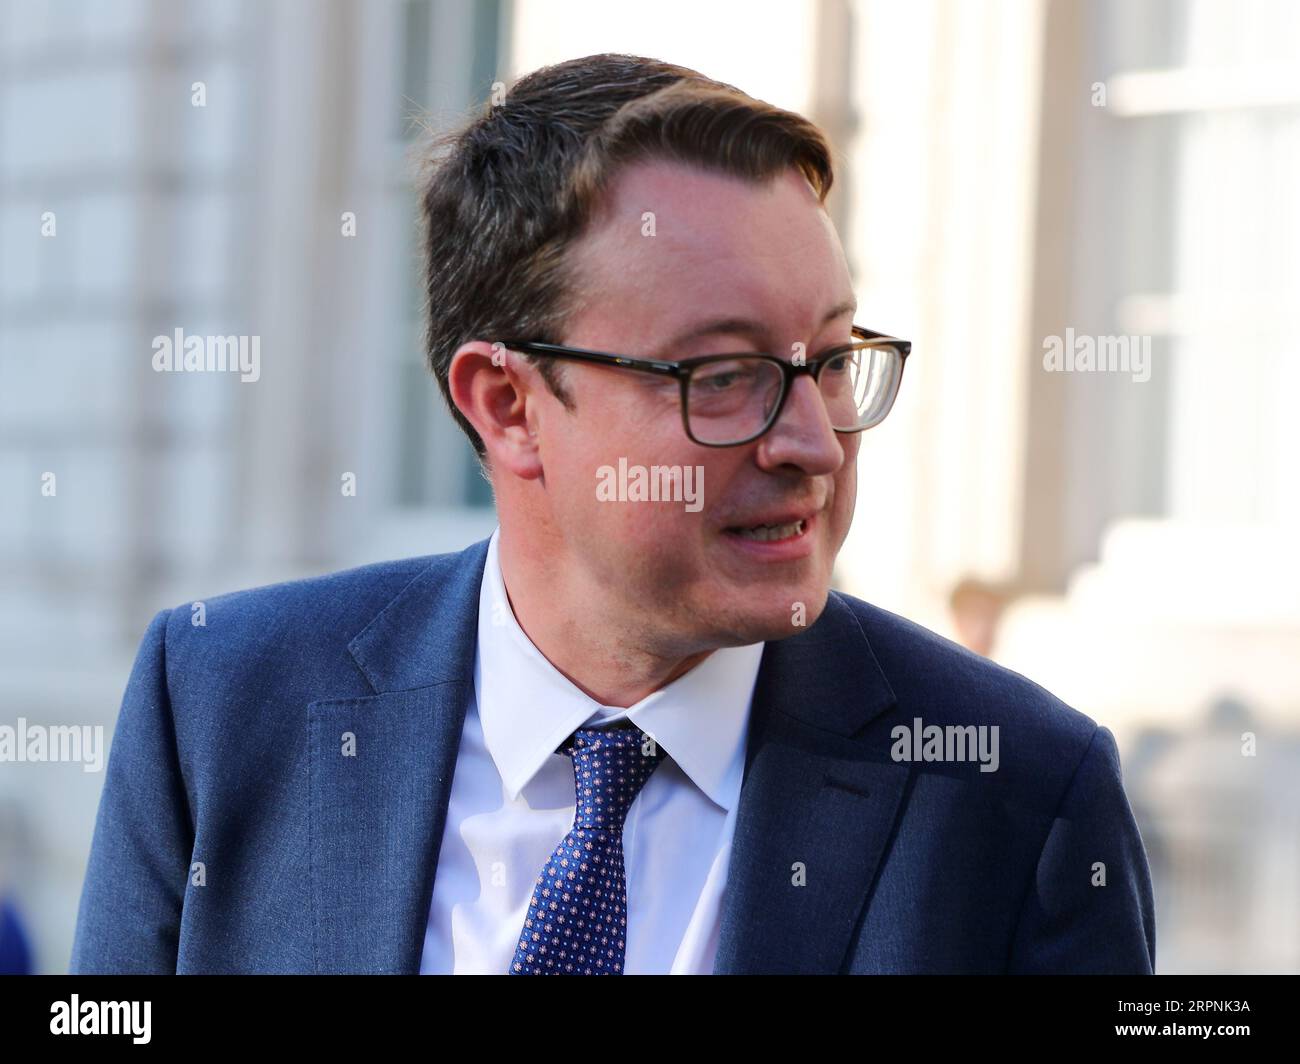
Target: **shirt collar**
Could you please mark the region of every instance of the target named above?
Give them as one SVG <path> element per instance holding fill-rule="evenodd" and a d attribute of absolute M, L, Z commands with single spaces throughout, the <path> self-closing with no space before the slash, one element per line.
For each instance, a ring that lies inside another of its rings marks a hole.
<path fill-rule="evenodd" d="M 650 736 L 715 804 L 729 811 L 734 807 L 741 785 L 750 705 L 765 644 L 719 648 L 685 674 L 628 708 L 603 706 L 577 687 L 545 658 L 519 626 L 505 591 L 498 553 L 499 526 L 490 537 L 480 594 L 477 648 L 474 673 L 476 699 L 485 742 L 512 801 L 561 743 L 578 728 L 624 717 Z"/>

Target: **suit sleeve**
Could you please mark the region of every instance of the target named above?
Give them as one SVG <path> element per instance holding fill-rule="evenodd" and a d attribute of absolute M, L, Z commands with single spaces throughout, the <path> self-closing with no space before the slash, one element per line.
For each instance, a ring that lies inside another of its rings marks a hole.
<path fill-rule="evenodd" d="M 1145 848 L 1123 788 L 1117 746 L 1110 730 L 1099 726 L 1060 801 L 1048 829 L 1014 934 L 1009 964 L 1011 974 L 1152 974 L 1155 964 L 1155 931 L 1153 894 Z"/>
<path fill-rule="evenodd" d="M 193 844 L 193 822 L 181 772 L 166 676 L 165 638 L 169 609 L 155 615 L 141 643 L 127 687 L 113 736 L 76 923 L 70 967 L 70 973 L 175 973 L 180 922 Z"/>

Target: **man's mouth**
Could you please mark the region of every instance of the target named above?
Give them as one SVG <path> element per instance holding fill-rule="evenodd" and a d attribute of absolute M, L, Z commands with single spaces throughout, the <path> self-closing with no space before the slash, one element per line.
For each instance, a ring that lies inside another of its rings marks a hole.
<path fill-rule="evenodd" d="M 807 520 L 801 518 L 791 522 L 763 524 L 747 527 L 729 527 L 723 531 L 741 538 L 761 542 L 772 542 L 795 538 L 802 535 L 807 525 Z"/>

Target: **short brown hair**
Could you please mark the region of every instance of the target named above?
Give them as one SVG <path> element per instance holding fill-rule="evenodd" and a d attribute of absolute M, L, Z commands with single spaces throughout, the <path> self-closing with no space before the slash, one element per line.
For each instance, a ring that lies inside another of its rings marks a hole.
<path fill-rule="evenodd" d="M 472 120 L 433 139 L 422 151 L 420 218 L 427 300 L 426 357 L 447 405 L 483 463 L 486 454 L 482 439 L 450 399 L 448 377 L 452 357 L 464 342 L 514 336 L 559 343 L 579 299 L 564 253 L 592 221 L 615 174 L 623 166 L 652 156 L 684 162 L 758 182 L 794 167 L 803 173 L 823 203 L 834 179 L 830 146 L 819 128 L 800 115 L 773 106 L 687 68 L 633 55 L 599 54 L 544 67 L 516 81 L 501 104 L 487 103 Z M 538 367 L 552 392 L 567 406 L 572 406 L 556 362 L 542 357 Z"/>

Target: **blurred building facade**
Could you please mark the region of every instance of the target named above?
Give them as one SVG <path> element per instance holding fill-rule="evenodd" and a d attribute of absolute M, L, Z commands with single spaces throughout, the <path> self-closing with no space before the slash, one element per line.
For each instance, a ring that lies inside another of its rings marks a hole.
<path fill-rule="evenodd" d="M 384 558 L 459 549 L 495 526 L 490 491 L 421 362 L 419 261 L 408 152 L 421 120 L 448 124 L 534 66 L 594 51 L 630 51 L 680 62 L 819 120 L 836 142 L 840 167 L 830 205 L 853 267 L 863 324 L 911 338 L 915 350 L 895 413 L 863 440 L 857 520 L 836 572 L 840 587 L 943 631 L 948 593 L 966 576 L 1017 590 L 991 653 L 1115 730 L 1157 879 L 1160 970 L 1300 970 L 1300 845 L 1291 780 L 1300 778 L 1300 566 L 1292 549 L 1300 529 L 1300 423 L 1284 404 L 1300 393 L 1294 322 L 1300 302 L 1300 14 L 1288 3 L 1164 2 L 816 2 L 657 6 L 654 18 L 582 0 L 411 0 L 178 3 L 150 0 L 34 5 L 0 4 L 0 520 L 0 720 L 112 725 L 138 637 L 155 611 L 224 591 Z M 11 890 L 31 930 L 38 970 L 63 971 L 102 776 L 73 765 L 0 765 L 0 891 Z M 150 340 L 174 331 L 261 336 L 261 379 L 154 373 Z M 1149 337 L 1150 376 L 1044 370 L 1043 341 L 1066 334 Z M 1246 709 L 1207 711 L 1227 691 Z M 1241 754 L 1245 731 L 1258 736 L 1255 756 Z"/>

